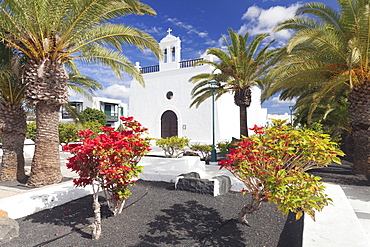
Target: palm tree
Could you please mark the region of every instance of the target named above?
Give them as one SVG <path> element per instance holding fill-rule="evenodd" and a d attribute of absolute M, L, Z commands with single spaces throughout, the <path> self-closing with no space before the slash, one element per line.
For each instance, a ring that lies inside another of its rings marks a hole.
<path fill-rule="evenodd" d="M 141 49 L 148 48 L 160 57 L 160 50 L 156 41 L 149 35 L 135 28 L 121 24 L 114 24 L 110 21 L 116 18 L 130 14 L 149 14 L 154 15 L 155 11 L 148 6 L 136 0 L 51 0 L 47 1 L 41 0 L 18 1 L 14 0 L 2 0 L 0 7 L 0 38 L 27 58 L 23 75 L 23 80 L 27 102 L 35 106 L 37 129 L 35 144 L 35 151 L 28 185 L 35 186 L 42 186 L 60 182 L 62 178 L 60 167 L 58 125 L 60 107 L 68 102 L 68 92 L 67 87 L 68 71 L 78 73 L 74 60 L 79 59 L 83 64 L 94 63 L 109 66 L 119 77 L 122 71 L 130 74 L 142 84 L 143 80 L 139 72 L 131 62 L 121 54 L 121 44 L 134 45 Z"/>
<path fill-rule="evenodd" d="M 309 3 L 302 6 L 297 10 L 297 17 L 283 22 L 278 26 L 277 30 L 288 29 L 296 30 L 296 34 L 291 38 L 286 47 L 287 55 L 281 57 L 269 76 L 272 87 L 270 94 L 284 89 L 305 90 L 305 87 L 317 88 L 315 95 L 316 104 L 330 95 L 337 94 L 344 96 L 348 95 L 349 113 L 348 117 L 354 140 L 354 172 L 370 175 L 370 141 L 370 51 L 370 1 L 354 0 L 338 0 L 340 7 L 340 12 L 322 3 Z M 309 14 L 315 18 L 308 17 L 303 14 Z"/>
<path fill-rule="evenodd" d="M 209 48 L 206 54 L 216 56 L 220 61 L 219 63 L 205 60 L 198 62 L 195 66 L 199 64 L 208 64 L 213 66 L 215 71 L 220 69 L 221 74 L 207 73 L 199 74 L 192 77 L 189 81 L 196 84 L 191 92 L 193 101 L 190 105 L 198 107 L 201 103 L 212 95 L 212 90 L 215 90 L 216 100 L 225 93 L 230 92 L 234 94 L 234 103 L 239 107 L 240 113 L 240 136 L 248 136 L 247 115 L 247 108 L 251 103 L 251 87 L 262 84 L 262 77 L 265 70 L 261 69 L 272 57 L 275 52 L 267 50 L 274 41 L 269 42 L 265 47 L 260 47 L 261 43 L 269 35 L 263 34 L 257 35 L 247 44 L 249 34 L 240 35 L 231 29 L 228 31 L 231 43 L 228 42 L 227 38 L 223 36 L 224 41 L 227 47 L 227 52 L 221 49 L 215 48 Z M 211 89 L 207 83 L 213 79 L 223 83 L 217 89 Z"/>
<path fill-rule="evenodd" d="M 20 61 L 22 57 L 14 56 L 15 50 L 5 46 L 4 43 L 0 43 L 0 135 L 2 138 L 2 151 L 3 149 L 2 162 L 0 168 L 0 181 L 11 181 L 15 180 L 24 181 L 26 178 L 24 166 L 25 165 L 24 154 L 24 141 L 26 134 L 26 111 L 24 103 L 25 99 L 24 94 L 24 86 L 21 81 L 21 73 L 22 67 Z M 68 81 L 68 87 L 74 91 L 87 97 L 91 97 L 95 91 L 103 88 L 98 82 L 88 77 L 82 75 L 70 74 Z"/>
<path fill-rule="evenodd" d="M 25 136 L 26 136 L 26 115 L 23 103 L 24 101 L 24 96 L 23 91 L 24 87 L 21 82 L 19 63 L 17 56 L 12 58 L 13 54 L 12 49 L 7 48 L 4 43 L 0 43 L 0 134 L 2 141 L 2 148 L 3 152 L 0 170 L 0 181 L 24 180 L 26 177 L 24 168 L 25 162 L 23 153 Z"/>

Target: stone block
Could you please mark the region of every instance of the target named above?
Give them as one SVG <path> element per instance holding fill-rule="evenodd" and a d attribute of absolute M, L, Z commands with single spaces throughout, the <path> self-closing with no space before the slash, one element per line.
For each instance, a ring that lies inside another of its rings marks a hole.
<path fill-rule="evenodd" d="M 227 176 L 217 176 L 211 179 L 204 179 L 200 178 L 199 174 L 195 172 L 186 174 L 182 174 L 176 178 L 175 188 L 178 190 L 183 190 L 197 193 L 202 194 L 209 194 L 215 196 L 222 195 L 226 193 L 230 190 L 231 186 L 231 179 Z"/>
<path fill-rule="evenodd" d="M 8 242 L 12 239 L 19 236 L 19 226 L 17 222 L 13 219 L 9 218 L 7 212 L 0 210 L 0 244 L 3 244 Z"/>
<path fill-rule="evenodd" d="M 218 180 L 218 195 L 222 195 L 227 193 L 230 190 L 231 186 L 231 181 L 230 177 L 229 177 L 225 175 L 220 175 L 222 176 L 217 176 L 212 178 Z"/>

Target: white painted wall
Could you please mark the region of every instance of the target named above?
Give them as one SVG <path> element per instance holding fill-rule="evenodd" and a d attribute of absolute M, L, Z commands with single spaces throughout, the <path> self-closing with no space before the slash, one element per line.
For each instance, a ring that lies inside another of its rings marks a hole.
<path fill-rule="evenodd" d="M 191 91 L 195 85 L 188 81 L 193 76 L 202 73 L 212 73 L 212 68 L 208 65 L 203 65 L 195 67 L 181 68 L 177 65 L 180 60 L 180 53 L 176 53 L 176 58 L 174 62 L 170 61 L 164 65 L 163 61 L 159 61 L 160 72 L 144 73 L 145 89 L 135 80 L 132 81 L 130 86 L 129 115 L 134 117 L 145 127 L 149 129 L 149 136 L 153 138 L 161 138 L 161 116 L 167 110 L 172 110 L 178 116 L 178 137 L 186 136 L 193 142 L 212 143 L 212 101 L 210 97 L 197 108 L 193 107 L 189 108 L 192 101 L 191 96 Z M 239 138 L 239 108 L 234 103 L 234 99 L 232 94 L 225 94 L 216 101 L 215 109 L 216 135 L 216 142 L 233 139 L 232 137 Z M 267 122 L 267 109 L 261 108 L 260 99 L 261 90 L 256 87 L 252 87 L 252 103 L 248 110 L 248 126 L 252 128 L 254 124 L 263 125 Z M 174 46 L 179 47 L 180 39 L 169 34 L 160 42 L 161 48 Z M 173 98 L 169 100 L 165 97 L 168 91 L 173 92 Z M 211 60 L 208 56 L 206 59 Z"/>
<path fill-rule="evenodd" d="M 203 103 L 198 109 L 194 107 L 189 109 L 191 101 L 190 92 L 193 87 L 188 81 L 191 76 L 198 73 L 204 72 L 205 68 L 210 73 L 210 67 L 206 68 L 196 67 L 198 68 L 185 68 L 144 74 L 145 89 L 135 80 L 131 82 L 130 89 L 129 115 L 138 120 L 141 124 L 149 129 L 149 136 L 155 138 L 161 138 L 161 116 L 167 110 L 172 110 L 178 116 L 178 132 L 180 137 L 186 136 L 193 140 L 204 142 L 208 141 L 212 134 L 211 126 L 212 122 L 211 113 L 211 101 L 210 99 Z M 169 100 L 165 96 L 169 91 L 173 92 L 173 98 Z"/>
<path fill-rule="evenodd" d="M 178 118 L 178 129 L 180 137 L 186 136 L 195 142 L 212 143 L 212 101 L 209 99 L 202 103 L 199 108 L 189 108 L 191 101 L 190 93 L 194 85 L 188 82 L 192 76 L 201 73 L 209 73 L 212 69 L 205 65 L 194 68 L 185 68 L 144 74 L 145 89 L 135 80 L 131 82 L 130 91 L 129 115 L 135 117 L 141 124 L 149 129 L 149 136 L 155 138 L 161 138 L 161 116 L 167 110 L 171 110 L 175 112 Z M 226 140 L 231 140 L 232 137 L 239 137 L 239 109 L 234 103 L 234 99 L 232 94 L 225 94 L 216 101 L 215 109 L 216 129 L 216 142 Z M 252 89 L 252 103 L 248 110 L 248 126 L 252 128 L 254 124 L 263 125 L 267 122 L 267 109 L 261 107 L 259 103 L 260 90 L 256 87 Z M 174 92 L 173 98 L 169 101 L 165 95 L 170 91 Z"/>

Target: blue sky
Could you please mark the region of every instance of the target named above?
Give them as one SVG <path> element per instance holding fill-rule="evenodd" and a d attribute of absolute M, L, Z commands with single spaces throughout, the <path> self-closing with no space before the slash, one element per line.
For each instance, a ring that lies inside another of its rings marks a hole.
<path fill-rule="evenodd" d="M 171 34 L 180 38 L 182 42 L 182 48 L 181 59 L 185 60 L 199 58 L 208 48 L 213 47 L 222 48 L 223 45 L 221 37 L 222 34 L 227 34 L 227 30 L 231 28 L 242 34 L 247 32 L 251 35 L 262 33 L 271 33 L 270 38 L 276 39 L 275 46 L 283 46 L 292 34 L 286 31 L 277 33 L 270 32 L 277 23 L 293 16 L 298 6 L 309 1 L 275 0 L 263 0 L 259 1 L 243 0 L 141 0 L 141 2 L 148 4 L 157 12 L 157 16 L 141 16 L 131 15 L 122 18 L 116 21 L 136 27 L 150 34 L 158 41 L 167 35 L 168 27 L 173 30 Z M 109 69 L 97 66 L 86 66 L 81 69 L 82 74 L 90 76 L 104 85 L 105 89 L 96 93 L 97 96 L 119 99 L 124 102 L 128 102 L 130 76 L 124 74 L 122 80 L 118 79 Z M 148 51 L 143 52 L 134 47 L 124 47 L 123 54 L 129 58 L 132 63 L 139 62 L 142 67 L 154 65 L 158 65 L 158 59 Z M 280 102 L 277 96 L 272 98 L 262 106 L 267 107 L 269 113 L 283 114 L 289 111 L 289 106 L 295 102 Z M 320 1 L 337 9 L 337 4 L 336 0 Z M 76 95 L 72 91 L 70 99 L 79 99 L 80 96 Z"/>

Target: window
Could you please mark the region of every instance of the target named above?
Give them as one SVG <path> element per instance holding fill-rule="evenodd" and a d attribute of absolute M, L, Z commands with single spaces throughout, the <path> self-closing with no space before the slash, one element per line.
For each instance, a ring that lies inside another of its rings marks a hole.
<path fill-rule="evenodd" d="M 174 92 L 171 91 L 167 92 L 166 97 L 167 99 L 171 100 L 173 97 L 173 93 Z"/>
<path fill-rule="evenodd" d="M 172 62 L 175 62 L 175 47 L 172 47 L 171 52 L 171 56 Z"/>
<path fill-rule="evenodd" d="M 169 62 L 167 60 L 167 48 L 165 48 L 164 51 L 164 63 L 165 63 Z"/>

